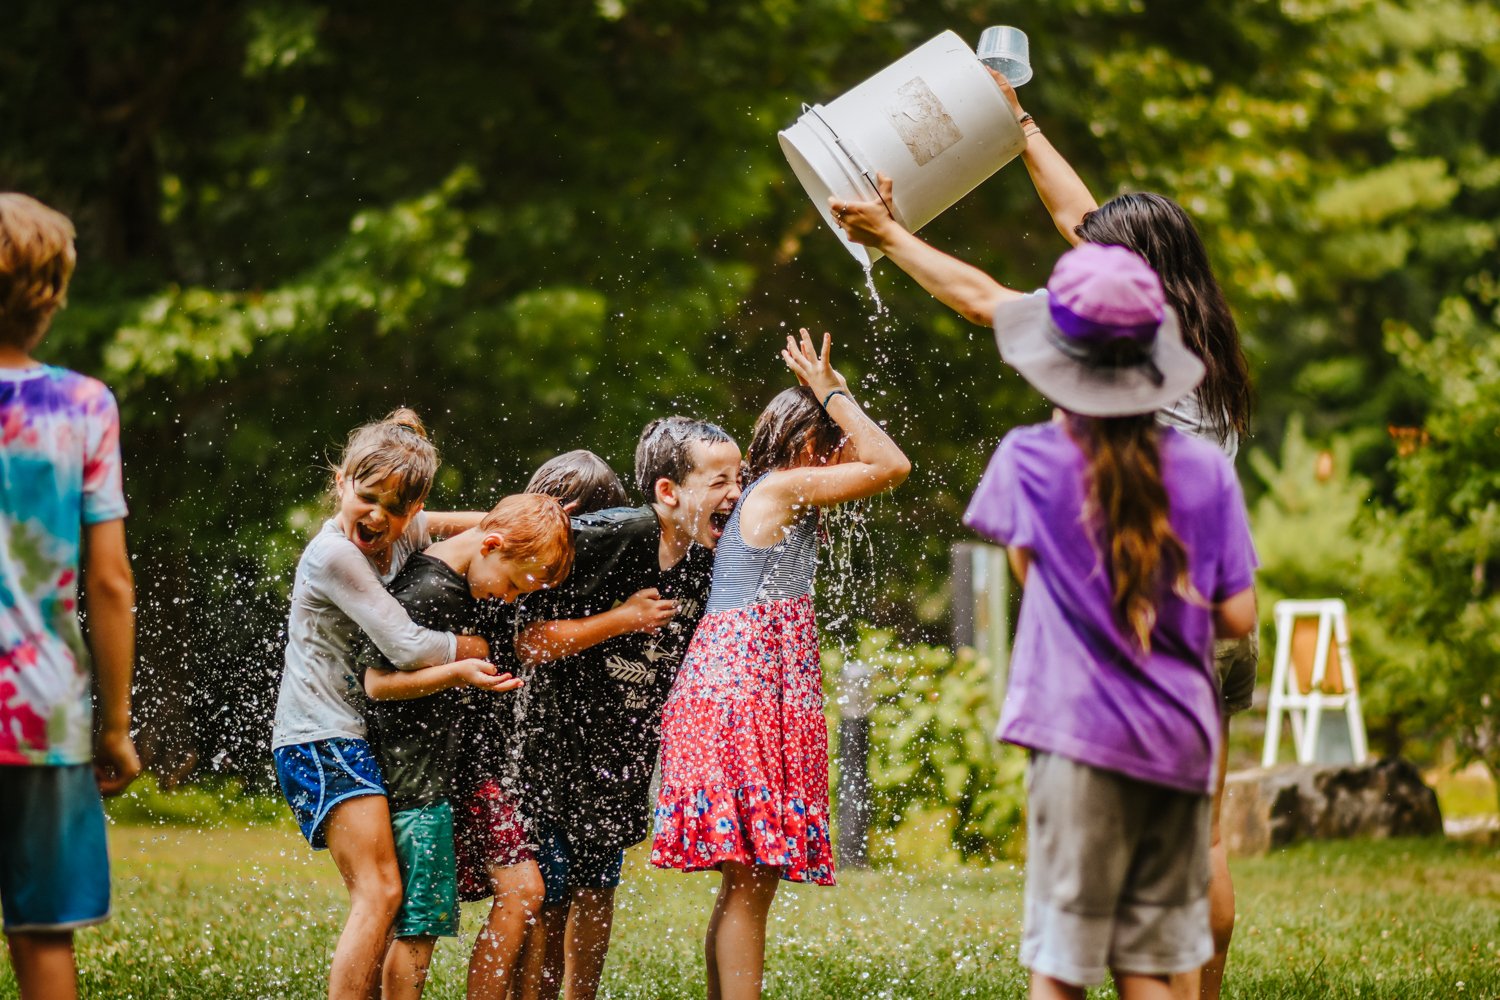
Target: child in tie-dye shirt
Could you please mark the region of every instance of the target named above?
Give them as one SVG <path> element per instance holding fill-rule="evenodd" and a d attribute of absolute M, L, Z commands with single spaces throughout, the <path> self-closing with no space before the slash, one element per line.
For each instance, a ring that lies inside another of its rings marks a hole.
<path fill-rule="evenodd" d="M 129 695 L 134 639 L 132 576 L 125 544 L 118 413 L 113 395 L 101 382 L 65 369 L 39 364 L 30 357 L 63 302 L 74 263 L 73 228 L 67 218 L 26 196 L 0 193 L 0 803 L 0 903 L 9 950 L 22 998 L 76 996 L 71 931 L 109 916 L 109 878 L 101 795 L 122 792 L 140 769 L 129 733 Z M 81 554 L 86 558 L 85 590 L 91 621 L 92 664 L 77 616 Z M 101 717 L 96 736 L 91 699 L 96 686 Z"/>

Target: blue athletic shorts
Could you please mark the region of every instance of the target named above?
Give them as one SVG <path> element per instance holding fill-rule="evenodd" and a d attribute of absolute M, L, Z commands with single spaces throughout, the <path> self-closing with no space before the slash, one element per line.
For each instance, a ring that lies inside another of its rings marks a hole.
<path fill-rule="evenodd" d="M 544 881 L 545 893 L 544 905 L 555 906 L 568 902 L 571 889 L 612 889 L 620 884 L 624 853 L 619 847 L 603 848 L 585 843 L 573 843 L 562 828 L 540 821 L 536 834 L 537 845 L 536 858 Z"/>
<path fill-rule="evenodd" d="M 347 799 L 367 795 L 385 795 L 386 791 L 378 763 L 371 747 L 364 739 L 333 738 L 314 742 L 273 748 L 273 753 L 278 781 L 303 835 L 314 849 L 327 848 L 324 827 L 325 821 L 334 807 Z"/>
<path fill-rule="evenodd" d="M 0 765 L 0 891 L 5 933 L 64 931 L 106 920 L 110 910 L 109 872 L 102 802 L 91 764 L 60 766 L 26 766 Z"/>

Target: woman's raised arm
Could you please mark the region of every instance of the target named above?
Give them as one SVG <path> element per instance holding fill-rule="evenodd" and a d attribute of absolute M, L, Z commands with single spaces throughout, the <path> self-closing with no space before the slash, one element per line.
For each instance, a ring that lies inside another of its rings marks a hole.
<path fill-rule="evenodd" d="M 995 307 L 1005 301 L 1019 297 L 1022 293 L 1006 286 L 978 268 L 938 250 L 907 230 L 886 209 L 893 197 L 893 181 L 883 174 L 877 174 L 877 185 L 881 199 L 864 202 L 829 200 L 831 212 L 851 240 L 880 250 L 932 295 L 973 323 L 986 326 L 991 324 Z"/>
<path fill-rule="evenodd" d="M 1060 234 L 1073 246 L 1081 241 L 1075 230 L 1087 213 L 1098 208 L 1098 203 L 1072 166 L 1052 145 L 1033 120 L 1027 120 L 1015 90 L 1004 75 L 990 69 L 990 73 L 997 83 L 1018 120 L 1022 122 L 1027 134 L 1027 142 L 1023 159 L 1034 186 Z"/>

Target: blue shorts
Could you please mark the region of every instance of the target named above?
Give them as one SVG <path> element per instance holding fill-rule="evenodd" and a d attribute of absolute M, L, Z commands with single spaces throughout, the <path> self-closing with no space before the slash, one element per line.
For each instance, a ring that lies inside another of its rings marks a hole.
<path fill-rule="evenodd" d="M 104 811 L 91 764 L 60 766 L 0 766 L 0 901 L 5 933 L 57 932 L 101 922 L 110 915 L 110 889 Z"/>
<path fill-rule="evenodd" d="M 573 842 L 562 828 L 541 821 L 536 831 L 536 860 L 541 872 L 545 888 L 544 906 L 555 906 L 568 903 L 572 889 L 613 889 L 620 884 L 624 852 L 617 847 L 602 849 L 594 845 Z"/>
<path fill-rule="evenodd" d="M 324 824 L 334 807 L 347 799 L 367 795 L 385 795 L 386 791 L 378 762 L 367 740 L 352 738 L 333 738 L 313 742 L 273 748 L 273 753 L 278 781 L 305 838 L 314 849 L 327 848 Z"/>

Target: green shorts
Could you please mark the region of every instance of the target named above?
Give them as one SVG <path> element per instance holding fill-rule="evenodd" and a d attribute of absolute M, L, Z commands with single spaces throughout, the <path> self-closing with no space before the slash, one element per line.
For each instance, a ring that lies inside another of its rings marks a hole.
<path fill-rule="evenodd" d="M 392 817 L 396 854 L 403 885 L 403 900 L 394 925 L 394 936 L 399 937 L 456 936 L 461 923 L 457 894 L 453 812 L 445 799 L 430 804 L 397 812 Z"/>

